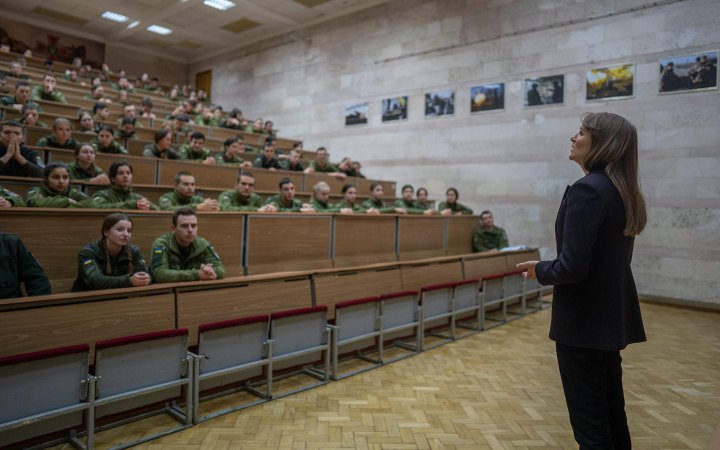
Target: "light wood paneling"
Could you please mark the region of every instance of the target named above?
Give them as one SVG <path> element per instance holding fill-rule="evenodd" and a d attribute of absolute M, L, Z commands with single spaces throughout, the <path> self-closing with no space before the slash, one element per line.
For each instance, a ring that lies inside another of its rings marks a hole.
<path fill-rule="evenodd" d="M 444 245 L 445 229 L 445 218 L 441 217 L 419 216 L 408 217 L 406 216 L 399 216 L 398 228 L 399 228 L 398 256 L 400 261 L 442 256 L 446 254 Z"/>
<path fill-rule="evenodd" d="M 485 276 L 506 272 L 507 265 L 505 254 L 495 252 L 487 255 L 488 256 L 482 256 L 463 258 L 462 262 L 464 271 L 465 280 L 474 279 L 479 279 Z"/>
<path fill-rule="evenodd" d="M 473 247 L 472 242 L 474 229 L 477 222 L 478 218 L 474 216 L 447 216 L 448 233 L 447 242 L 447 254 L 450 255 L 473 253 Z"/>
<path fill-rule="evenodd" d="M 443 262 L 413 265 L 415 264 L 402 265 L 400 270 L 402 278 L 402 286 L 403 290 L 418 290 L 422 287 L 436 284 L 459 281 L 463 281 L 463 275 L 461 261 L 455 261 Z"/>
<path fill-rule="evenodd" d="M 345 267 L 395 261 L 395 230 L 396 218 L 392 216 L 370 216 L 355 214 L 351 216 L 335 215 L 334 255 L 334 267 Z"/>
<path fill-rule="evenodd" d="M 401 291 L 402 285 L 400 270 L 396 267 L 375 269 L 319 274 L 313 276 L 315 288 L 316 304 L 329 306 L 329 317 L 334 318 L 335 313 L 334 308 L 335 304 L 343 301 L 374 296 Z"/>

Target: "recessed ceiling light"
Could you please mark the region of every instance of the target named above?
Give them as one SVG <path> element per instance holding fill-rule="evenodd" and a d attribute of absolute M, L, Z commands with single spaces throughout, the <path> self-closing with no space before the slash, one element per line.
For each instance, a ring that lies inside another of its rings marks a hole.
<path fill-rule="evenodd" d="M 152 25 L 147 28 L 148 31 L 158 34 L 163 35 L 167 35 L 173 32 L 172 31 L 172 30 L 167 28 L 156 25 Z"/>
<path fill-rule="evenodd" d="M 230 1 L 226 0 L 204 0 L 203 3 L 208 6 L 224 11 L 236 6 L 236 4 Z"/>
<path fill-rule="evenodd" d="M 129 19 L 128 17 L 114 12 L 108 11 L 107 11 L 103 13 L 102 12 L 101 17 L 105 18 L 105 19 L 121 23 L 127 22 Z"/>
<path fill-rule="evenodd" d="M 127 29 L 131 29 L 134 28 L 140 24 L 140 22 L 141 21 L 137 20 L 135 21 L 134 21 L 127 26 Z"/>

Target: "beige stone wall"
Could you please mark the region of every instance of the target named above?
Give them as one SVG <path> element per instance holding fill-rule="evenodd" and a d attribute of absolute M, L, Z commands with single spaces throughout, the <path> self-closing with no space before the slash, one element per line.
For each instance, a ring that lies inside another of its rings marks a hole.
<path fill-rule="evenodd" d="M 460 189 L 461 201 L 477 210 L 493 209 L 497 223 L 506 228 L 512 244 L 540 245 L 544 259 L 555 257 L 553 223 L 563 189 L 583 174 L 568 158 L 569 138 L 578 127 L 580 114 L 587 111 L 611 111 L 628 117 L 639 128 L 641 177 L 649 206 L 649 226 L 636 242 L 634 268 L 639 289 L 643 294 L 720 304 L 720 139 L 718 91 L 658 95 L 658 58 L 720 49 L 720 3 L 716 0 L 655 1 L 649 0 L 487 0 L 410 0 L 391 2 L 352 16 L 255 45 L 250 49 L 192 66 L 190 73 L 213 68 L 213 98 L 228 106 L 240 106 L 247 115 L 272 118 L 283 135 L 305 139 L 306 147 L 328 146 L 335 161 L 347 154 L 363 162 L 368 176 L 428 187 L 433 198 L 440 199 L 448 185 Z M 588 103 L 585 99 L 585 71 L 614 63 L 636 63 L 635 94 L 633 99 Z M 565 101 L 563 105 L 523 108 L 523 80 L 529 77 L 565 74 Z M 470 115 L 469 87 L 492 82 L 506 82 L 506 110 Z M 424 92 L 456 89 L 456 114 L 450 118 L 424 119 Z M 406 122 L 385 124 L 380 122 L 380 102 L 385 97 L 409 95 L 409 118 Z M 368 126 L 345 128 L 344 105 L 368 101 L 371 115 Z"/>

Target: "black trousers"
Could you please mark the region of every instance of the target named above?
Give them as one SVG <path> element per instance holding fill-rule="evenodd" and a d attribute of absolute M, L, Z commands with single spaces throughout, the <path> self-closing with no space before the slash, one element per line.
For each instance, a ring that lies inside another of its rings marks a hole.
<path fill-rule="evenodd" d="M 622 381 L 621 357 L 619 351 L 609 351 L 580 348 L 556 343 L 556 350 L 562 383 L 574 436 L 581 450 L 624 450 L 632 447 L 624 406 L 624 395 Z"/>

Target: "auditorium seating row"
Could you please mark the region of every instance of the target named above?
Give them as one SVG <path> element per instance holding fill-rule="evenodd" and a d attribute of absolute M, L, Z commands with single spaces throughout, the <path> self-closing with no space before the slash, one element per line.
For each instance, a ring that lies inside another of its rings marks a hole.
<path fill-rule="evenodd" d="M 94 432 L 138 416 L 138 406 L 145 413 L 170 413 L 180 424 L 123 446 L 132 445 L 181 429 L 216 416 L 287 395 L 380 366 L 485 329 L 485 309 L 499 304 L 516 307 L 518 319 L 530 310 L 528 301 L 533 300 L 532 311 L 543 308 L 543 294 L 537 285 L 526 285 L 517 270 L 483 277 L 421 287 L 417 290 L 390 290 L 370 297 L 322 304 L 313 289 L 314 305 L 284 305 L 274 308 L 267 304 L 262 312 L 226 308 L 229 304 L 243 302 L 243 295 L 215 295 L 202 309 L 216 317 L 190 314 L 190 320 L 165 328 L 155 322 L 135 325 L 131 335 L 125 327 L 119 337 L 109 336 L 104 327 L 93 327 L 94 337 L 79 344 L 72 342 L 79 337 L 54 330 L 66 345 L 58 348 L 56 339 L 52 348 L 0 357 L 0 402 L 13 406 L 0 415 L 0 446 L 57 430 L 51 437 L 64 439 L 71 429 L 70 439 L 81 445 L 84 436 L 88 448 L 93 448 Z M 516 252 L 504 254 L 473 255 L 460 262 L 475 274 L 499 266 L 534 257 L 533 252 Z M 233 399 L 231 406 L 220 409 L 206 406 L 201 412 L 200 403 L 239 389 L 253 395 Z M 273 383 L 300 374 L 312 376 L 310 384 L 305 376 L 277 390 Z M 119 303 L 141 315 L 141 306 L 107 298 L 95 301 Z M 218 322 L 218 300 L 226 305 Z M 365 285 L 355 284 L 355 292 L 366 290 Z M 495 293 L 491 284 L 500 282 L 501 289 Z M 400 348 L 399 352 L 389 356 L 387 349 Z M 152 304 L 158 300 L 145 298 L 143 303 Z M 65 305 L 48 304 L 47 308 L 61 308 Z M 272 289 L 266 289 L 266 296 L 274 297 Z M 30 397 L 26 402 L 15 401 L 24 396 Z M 428 345 L 428 339 L 436 339 L 435 345 Z M 441 264 L 449 261 L 434 261 L 427 264 Z M 45 309 L 35 301 L 33 308 Z M 93 304 L 80 300 L 86 307 Z"/>

